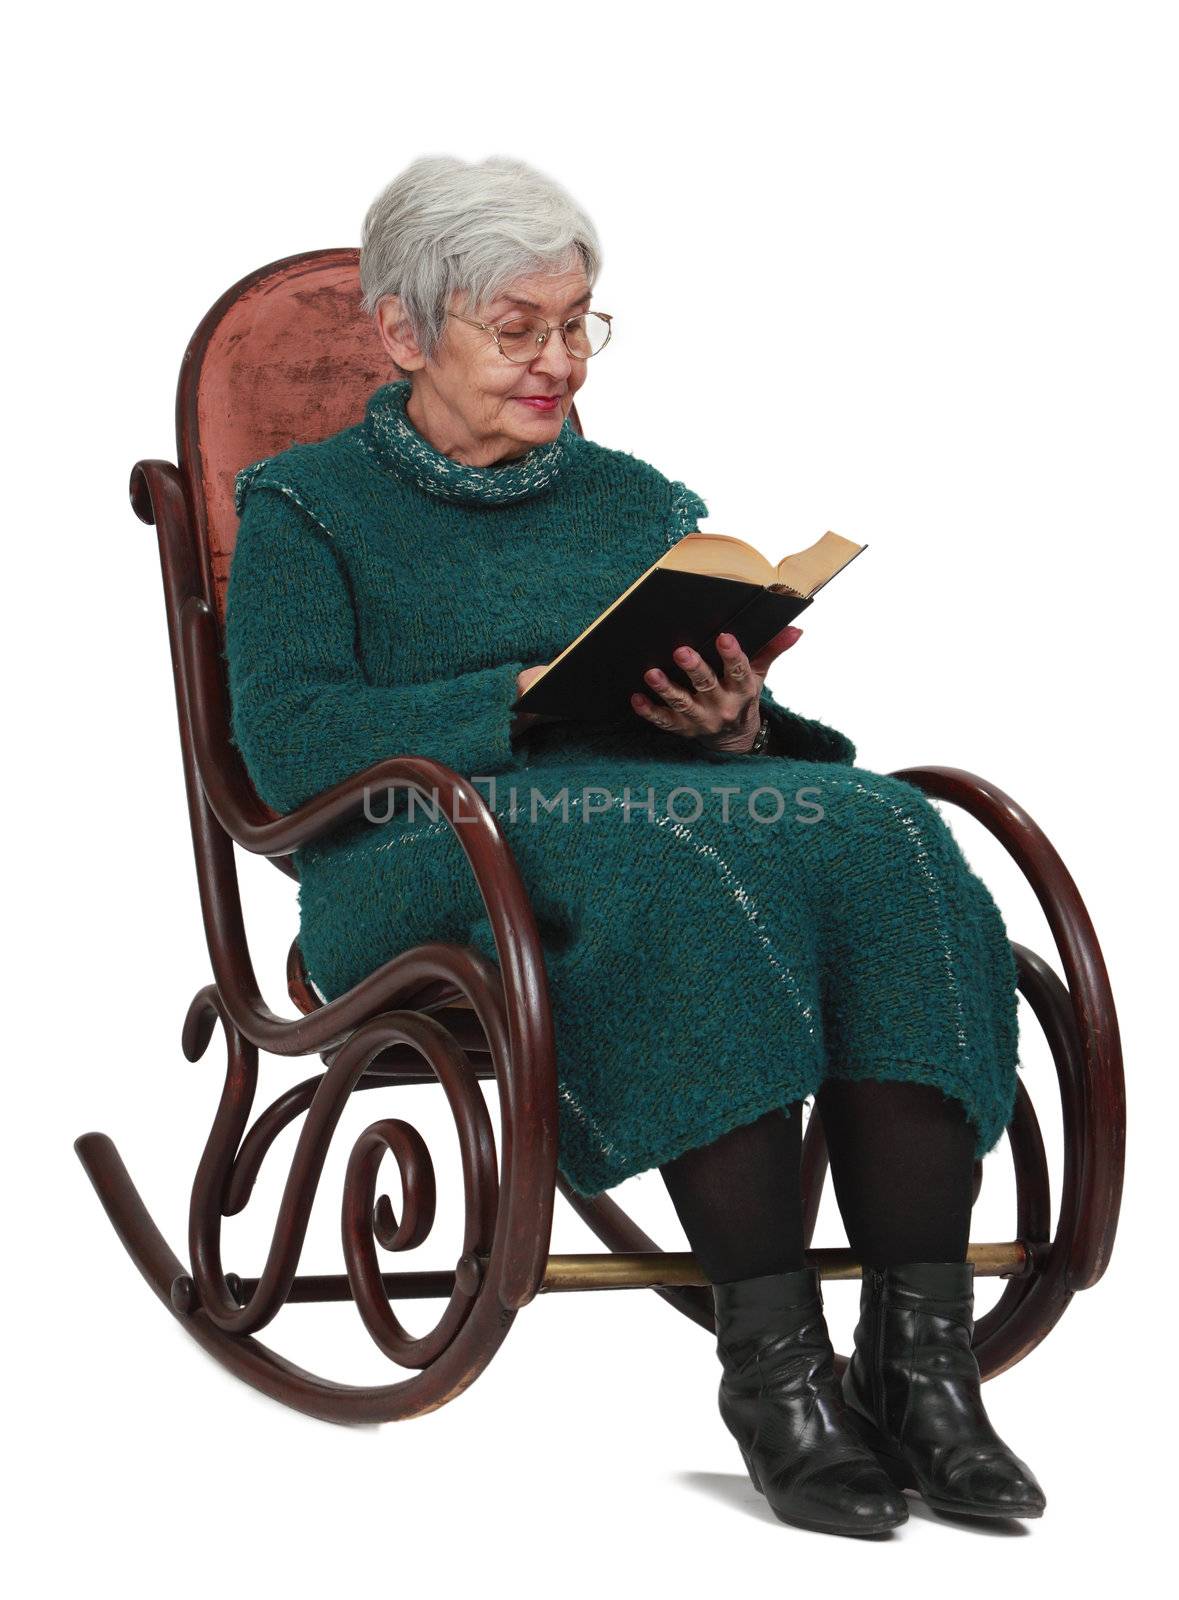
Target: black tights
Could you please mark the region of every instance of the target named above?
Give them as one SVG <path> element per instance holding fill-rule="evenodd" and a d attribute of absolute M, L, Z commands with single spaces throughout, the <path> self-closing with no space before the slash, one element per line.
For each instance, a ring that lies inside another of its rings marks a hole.
<path fill-rule="evenodd" d="M 830 1079 L 821 1084 L 816 1100 L 827 1142 L 833 1186 L 850 1245 L 858 1261 L 879 1267 L 926 1261 L 964 1261 L 968 1245 L 972 1203 L 975 1132 L 960 1102 L 927 1085 L 905 1081 Z M 796 1269 L 804 1265 L 800 1169 L 802 1102 L 731 1129 L 712 1143 L 687 1151 L 659 1168 L 698 1265 L 713 1283 Z"/>

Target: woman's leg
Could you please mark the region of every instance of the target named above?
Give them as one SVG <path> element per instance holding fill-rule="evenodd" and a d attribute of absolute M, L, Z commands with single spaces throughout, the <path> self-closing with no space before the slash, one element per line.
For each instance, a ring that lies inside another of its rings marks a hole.
<path fill-rule="evenodd" d="M 841 1386 L 848 1418 L 900 1486 L 917 1488 L 931 1507 L 942 1512 L 991 1517 L 1038 1517 L 1047 1500 L 1033 1473 L 994 1430 L 981 1397 L 981 1377 L 974 1349 L 974 1268 L 965 1260 L 969 1239 L 975 1133 L 959 1101 L 924 1083 L 828 1078 L 816 1097 L 831 1152 L 833 1181 L 851 1246 L 863 1265 L 859 1320 Z"/>
<path fill-rule="evenodd" d="M 730 1282 L 765 1274 L 800 1270 L 803 1263 L 800 1157 L 802 1101 L 789 1105 L 789 1115 L 777 1107 L 750 1123 L 734 1127 L 709 1144 L 692 1149 L 659 1167 L 695 1258 L 711 1283 Z"/>
<path fill-rule="evenodd" d="M 912 1082 L 827 1078 L 818 1091 L 817 1102 L 827 1142 L 834 1189 L 850 1245 L 858 1260 L 877 1267 L 918 1262 L 965 1262 L 969 1239 L 972 1203 L 975 1130 L 966 1117 L 962 1103 L 930 1085 Z"/>
<path fill-rule="evenodd" d="M 718 1356 L 723 1369 L 717 1398 L 723 1422 L 737 1441 L 752 1482 L 781 1520 L 813 1530 L 846 1535 L 878 1534 L 898 1525 L 908 1516 L 904 1499 L 846 1418 L 823 1313 L 818 1271 L 803 1267 L 800 1155 L 802 1103 L 791 1103 L 787 1112 L 778 1107 L 659 1167 L 697 1261 L 712 1284 Z"/>

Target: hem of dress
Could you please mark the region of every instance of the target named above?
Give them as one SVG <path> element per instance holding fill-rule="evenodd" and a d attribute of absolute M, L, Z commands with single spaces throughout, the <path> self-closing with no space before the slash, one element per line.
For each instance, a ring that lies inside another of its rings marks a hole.
<path fill-rule="evenodd" d="M 1017 1068 L 1012 1070 L 1010 1092 L 1004 1100 L 988 1093 L 972 1094 L 964 1087 L 960 1069 L 920 1059 L 908 1060 L 892 1054 L 876 1058 L 859 1056 L 854 1065 L 822 1069 L 805 1084 L 783 1084 L 735 1104 L 730 1101 L 723 1112 L 688 1129 L 653 1140 L 618 1166 L 578 1162 L 579 1182 L 559 1159 L 558 1165 L 567 1182 L 582 1198 L 591 1198 L 617 1186 L 638 1173 L 658 1166 L 687 1150 L 713 1141 L 731 1128 L 753 1120 L 772 1108 L 813 1097 L 826 1077 L 928 1083 L 961 1104 L 976 1134 L 974 1159 L 981 1160 L 995 1148 L 1011 1123 L 1015 1107 Z"/>
<path fill-rule="evenodd" d="M 740 1100 L 727 1099 L 723 1110 L 709 1118 L 694 1122 L 690 1127 L 673 1131 L 661 1124 L 661 1137 L 632 1152 L 626 1161 L 614 1167 L 590 1162 L 576 1162 L 580 1182 L 559 1158 L 558 1167 L 569 1186 L 583 1198 L 594 1198 L 642 1172 L 655 1168 L 687 1151 L 712 1142 L 730 1129 L 755 1120 L 770 1110 L 813 1097 L 827 1074 L 824 1066 L 820 1064 L 811 1078 L 778 1083 Z"/>
<path fill-rule="evenodd" d="M 852 1080 L 915 1082 L 930 1084 L 961 1104 L 976 1133 L 974 1159 L 981 1160 L 994 1149 L 1014 1116 L 1017 1070 L 1012 1070 L 1010 1094 L 1005 1105 L 993 1095 L 983 1094 L 972 1095 L 964 1089 L 960 1070 L 922 1060 L 907 1060 L 893 1056 L 876 1058 L 857 1057 L 856 1063 L 829 1070 L 829 1077 Z"/>

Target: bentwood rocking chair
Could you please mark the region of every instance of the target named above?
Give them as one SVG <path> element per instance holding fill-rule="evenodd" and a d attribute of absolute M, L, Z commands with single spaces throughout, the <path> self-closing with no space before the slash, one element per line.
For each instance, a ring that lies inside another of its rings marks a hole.
<path fill-rule="evenodd" d="M 228 1048 L 224 1091 L 192 1186 L 187 1267 L 162 1238 L 109 1137 L 87 1132 L 75 1147 L 129 1255 L 167 1308 L 209 1353 L 253 1386 L 306 1413 L 333 1421 L 387 1421 L 421 1414 L 459 1394 L 491 1360 L 520 1310 L 540 1292 L 648 1286 L 707 1331 L 715 1331 L 710 1289 L 690 1252 L 665 1253 L 605 1194 L 588 1201 L 566 1186 L 557 1168 L 556 1040 L 537 925 L 510 847 L 479 791 L 455 770 L 412 752 L 380 761 L 282 817 L 260 802 L 229 736 L 229 699 L 221 651 L 225 593 L 237 522 L 232 493 L 236 469 L 298 441 L 317 440 L 361 420 L 367 395 L 389 377 L 386 356 L 359 305 L 358 251 L 338 248 L 293 256 L 252 273 L 222 296 L 201 322 L 183 358 L 177 398 L 178 465 L 147 459 L 133 467 L 129 495 L 136 514 L 157 528 L 193 845 L 213 980 L 194 996 L 181 1030 L 184 1056 L 197 1062 L 220 1022 Z M 1023 1081 L 1008 1136 L 1018 1192 L 1016 1238 L 969 1247 L 976 1274 L 1006 1280 L 998 1301 L 975 1325 L 975 1349 L 984 1379 L 1011 1367 L 1046 1337 L 1074 1295 L 1102 1277 L 1115 1237 L 1123 1178 L 1125 1100 L 1117 1019 L 1105 965 L 1085 904 L 1057 852 L 1025 810 L 993 784 L 955 767 L 917 767 L 892 774 L 978 818 L 1018 863 L 1045 911 L 1065 976 L 1016 943 L 1020 988 L 1049 1042 L 1062 1097 L 1063 1189 L 1054 1237 L 1045 1146 Z M 465 818 L 456 832 L 493 924 L 498 967 L 474 950 L 439 941 L 403 951 L 329 1004 L 309 984 L 296 939 L 286 963 L 294 1018 L 277 1015 L 261 996 L 247 943 L 233 846 L 269 857 L 292 878 L 291 852 L 360 812 L 366 788 L 416 787 L 443 795 L 442 816 Z M 423 1244 L 434 1220 L 435 1172 L 426 1144 L 409 1122 L 383 1116 L 357 1137 L 347 1164 L 342 1211 L 343 1274 L 298 1275 L 300 1252 L 329 1142 L 353 1091 L 437 1082 L 444 1088 L 459 1132 L 466 1229 L 454 1270 L 384 1271 L 377 1245 L 394 1258 Z M 297 1368 L 255 1337 L 288 1302 L 353 1300 L 376 1345 L 409 1375 L 382 1387 L 345 1386 Z M 220 1218 L 241 1212 L 277 1135 L 304 1117 L 265 1264 L 255 1279 L 224 1270 Z M 319 1056 L 324 1069 L 286 1089 L 250 1123 L 260 1049 L 280 1057 Z M 550 1255 L 551 1222 L 558 1189 L 607 1248 L 602 1254 Z M 802 1159 L 809 1248 L 827 1166 L 821 1119 L 811 1111 Z M 413 1338 L 396 1318 L 389 1301 L 436 1296 L 444 1306 L 431 1332 Z M 858 1278 L 861 1269 L 849 1249 L 808 1249 L 824 1278 Z M 400 1170 L 401 1216 L 377 1190 L 380 1163 L 391 1152 Z M 496 1139 L 480 1080 L 495 1078 L 501 1135 Z"/>

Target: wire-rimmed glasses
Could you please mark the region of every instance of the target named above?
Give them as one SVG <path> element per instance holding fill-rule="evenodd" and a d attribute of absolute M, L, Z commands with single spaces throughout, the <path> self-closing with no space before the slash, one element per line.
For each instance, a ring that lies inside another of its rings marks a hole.
<path fill-rule="evenodd" d="M 493 325 L 449 313 L 461 321 L 491 334 L 502 355 L 513 363 L 526 364 L 534 360 L 555 330 L 544 318 L 530 314 L 519 314 Z M 612 317 L 608 314 L 588 310 L 558 325 L 570 358 L 583 361 L 600 352 L 610 340 Z"/>

